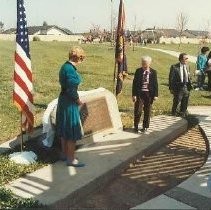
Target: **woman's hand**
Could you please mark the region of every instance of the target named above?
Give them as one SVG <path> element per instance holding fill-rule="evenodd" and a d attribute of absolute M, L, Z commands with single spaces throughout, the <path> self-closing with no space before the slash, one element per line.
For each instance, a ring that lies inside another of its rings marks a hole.
<path fill-rule="evenodd" d="M 81 106 L 84 104 L 80 99 L 77 99 L 77 103 L 80 107 Z"/>

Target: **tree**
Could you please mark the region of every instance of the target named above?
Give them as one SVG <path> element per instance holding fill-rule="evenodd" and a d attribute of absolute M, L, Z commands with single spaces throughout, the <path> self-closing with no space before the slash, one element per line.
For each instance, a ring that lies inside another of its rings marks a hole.
<path fill-rule="evenodd" d="M 1 20 L 0 22 L 0 33 L 3 32 L 4 28 L 4 24 Z"/>
<path fill-rule="evenodd" d="M 179 40 L 180 38 L 179 48 L 181 45 L 181 39 L 184 32 L 187 26 L 188 20 L 188 19 L 187 15 L 182 12 L 181 12 L 177 15 L 176 24 L 177 24 L 176 27 L 179 32 Z"/>
<path fill-rule="evenodd" d="M 48 24 L 45 20 L 43 23 L 43 26 L 48 26 Z"/>
<path fill-rule="evenodd" d="M 94 24 L 92 24 L 92 26 L 90 30 L 90 33 L 93 38 L 99 38 L 101 34 L 101 29 L 100 25 Z"/>
<path fill-rule="evenodd" d="M 210 38 L 211 32 L 211 26 L 209 18 L 207 21 L 206 20 L 204 25 L 202 37 L 202 42 L 206 42 L 206 40 Z"/>

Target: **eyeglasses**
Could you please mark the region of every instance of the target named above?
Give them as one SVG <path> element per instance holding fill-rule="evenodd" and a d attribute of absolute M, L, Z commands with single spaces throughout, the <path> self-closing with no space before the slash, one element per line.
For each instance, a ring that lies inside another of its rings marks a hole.
<path fill-rule="evenodd" d="M 83 61 L 85 58 L 85 56 L 81 56 L 79 57 L 80 61 Z"/>
<path fill-rule="evenodd" d="M 187 56 L 186 58 L 183 58 L 183 60 L 188 60 Z"/>

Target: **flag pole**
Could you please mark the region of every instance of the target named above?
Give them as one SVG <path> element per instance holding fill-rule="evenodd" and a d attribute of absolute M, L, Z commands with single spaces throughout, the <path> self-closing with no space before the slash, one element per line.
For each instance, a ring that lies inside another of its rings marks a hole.
<path fill-rule="evenodd" d="M 22 123 L 22 110 L 20 113 L 20 126 L 21 138 L 20 149 L 21 147 L 21 152 L 23 152 L 23 136 Z"/>
<path fill-rule="evenodd" d="M 113 40 L 114 36 L 113 27 L 113 0 L 111 0 L 111 46 L 113 46 Z"/>
<path fill-rule="evenodd" d="M 116 94 L 116 68 L 117 64 L 116 59 L 115 57 L 114 71 L 113 76 L 113 94 L 117 95 Z"/>
<path fill-rule="evenodd" d="M 24 131 L 28 131 L 32 129 L 34 124 L 33 105 L 32 84 L 31 77 L 32 79 L 31 62 L 29 50 L 29 39 L 26 18 L 24 3 L 24 0 L 17 0 L 17 16 L 16 45 L 15 58 L 14 81 L 13 100 L 15 104 L 20 110 L 20 148 L 21 152 L 15 152 L 9 155 L 10 160 L 14 161 L 15 163 L 28 165 L 36 162 L 37 156 L 34 152 L 30 151 L 24 151 L 23 153 L 24 147 Z M 16 63 L 22 71 L 27 75 L 29 79 L 25 79 L 25 77 L 22 77 L 21 80 L 17 77 L 18 73 L 17 72 Z M 18 100 L 20 98 L 25 101 L 25 99 L 31 103 L 26 102 L 22 103 Z M 31 89 L 26 88 L 29 80 Z M 19 86 L 22 89 L 19 92 Z M 24 124 L 23 122 L 24 119 Z"/>

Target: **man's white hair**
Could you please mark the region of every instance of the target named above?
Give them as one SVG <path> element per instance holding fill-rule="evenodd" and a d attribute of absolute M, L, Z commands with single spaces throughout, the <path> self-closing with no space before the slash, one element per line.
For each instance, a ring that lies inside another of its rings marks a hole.
<path fill-rule="evenodd" d="M 152 62 L 152 58 L 149 56 L 142 56 L 141 59 L 142 63 L 144 61 L 148 63 L 151 63 Z"/>

